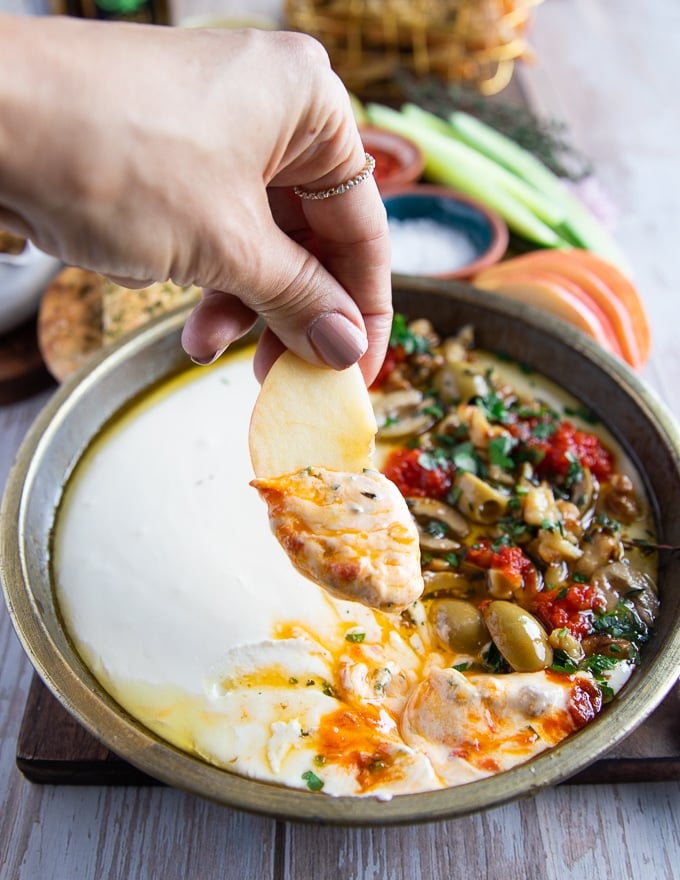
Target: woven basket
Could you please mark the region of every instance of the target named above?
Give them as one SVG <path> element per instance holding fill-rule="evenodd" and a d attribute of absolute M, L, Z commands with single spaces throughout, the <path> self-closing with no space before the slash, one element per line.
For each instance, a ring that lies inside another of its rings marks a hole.
<path fill-rule="evenodd" d="M 418 76 L 435 75 L 447 81 L 473 85 L 485 94 L 493 94 L 503 89 L 511 79 L 515 61 L 532 57 L 525 37 L 532 10 L 542 0 L 286 0 L 286 24 L 290 29 L 306 32 L 318 38 L 329 53 L 334 68 L 349 89 L 361 93 L 368 87 L 389 83 L 398 68 L 406 69 Z"/>

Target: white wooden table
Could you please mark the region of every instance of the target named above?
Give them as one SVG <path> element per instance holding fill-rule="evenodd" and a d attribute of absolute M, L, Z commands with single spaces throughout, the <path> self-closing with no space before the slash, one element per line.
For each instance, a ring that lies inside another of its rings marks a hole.
<path fill-rule="evenodd" d="M 438 824 L 385 830 L 347 830 L 286 824 L 234 812 L 167 788 L 80 788 L 35 786 L 25 781 L 14 765 L 16 740 L 31 672 L 2 608 L 0 618 L 0 880 L 79 880 L 83 878 L 162 878 L 166 880 L 229 878 L 288 880 L 340 877 L 344 880 L 446 878 L 521 880 L 528 878 L 680 878 L 680 782 L 599 786 L 562 786 L 525 801 L 467 818 Z M 680 4 L 672 0 L 642 3 L 637 0 L 547 0 L 536 12 L 532 41 L 540 62 L 522 77 L 537 108 L 566 121 L 576 144 L 595 161 L 599 180 L 619 208 L 618 236 L 634 264 L 636 280 L 645 297 L 654 331 L 654 353 L 644 376 L 680 418 L 680 160 L 680 120 L 675 93 L 680 77 Z M 48 396 L 44 394 L 23 403 L 0 408 L 0 488 L 25 430 Z"/>

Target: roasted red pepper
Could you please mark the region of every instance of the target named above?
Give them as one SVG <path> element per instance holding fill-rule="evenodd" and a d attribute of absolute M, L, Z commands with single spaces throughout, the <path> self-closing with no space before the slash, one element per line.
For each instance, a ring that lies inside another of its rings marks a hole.
<path fill-rule="evenodd" d="M 422 450 L 416 449 L 399 448 L 390 452 L 383 470 L 388 479 L 395 483 L 404 497 L 427 497 L 440 499 L 445 497 L 451 488 L 455 468 L 453 464 L 442 463 L 438 466 L 433 466 L 429 461 L 426 467 L 421 462 L 424 454 Z"/>

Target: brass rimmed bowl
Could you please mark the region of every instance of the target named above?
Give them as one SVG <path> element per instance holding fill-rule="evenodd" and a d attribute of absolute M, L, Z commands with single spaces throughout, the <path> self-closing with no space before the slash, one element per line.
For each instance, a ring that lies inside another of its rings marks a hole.
<path fill-rule="evenodd" d="M 674 685 L 680 668 L 680 554 L 662 553 L 658 580 L 662 604 L 655 633 L 643 652 L 641 667 L 621 693 L 590 725 L 531 761 L 502 774 L 451 789 L 396 797 L 386 803 L 370 798 L 337 798 L 251 780 L 214 767 L 167 744 L 130 716 L 104 691 L 75 651 L 62 624 L 49 570 L 51 533 L 66 480 L 88 444 L 113 414 L 146 389 L 183 368 L 186 361 L 178 340 L 185 315 L 177 312 L 156 322 L 93 361 L 89 368 L 63 385 L 36 420 L 21 449 L 8 481 L 0 515 L 0 565 L 6 600 L 15 629 L 34 667 L 56 697 L 90 732 L 121 757 L 157 779 L 228 806 L 286 819 L 349 825 L 381 825 L 429 821 L 461 816 L 523 797 L 574 775 L 610 750 L 654 710 Z M 552 379 L 592 409 L 609 428 L 640 470 L 652 505 L 660 544 L 680 547 L 680 435 L 665 408 L 636 375 L 577 331 L 539 312 L 457 283 L 396 277 L 394 307 L 411 317 L 429 317 L 441 333 L 450 334 L 464 324 L 473 323 L 480 347 L 503 352 Z"/>

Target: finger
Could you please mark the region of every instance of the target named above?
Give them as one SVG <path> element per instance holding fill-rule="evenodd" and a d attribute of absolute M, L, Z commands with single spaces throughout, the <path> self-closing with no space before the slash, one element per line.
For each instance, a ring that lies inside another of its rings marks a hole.
<path fill-rule="evenodd" d="M 273 364 L 286 349 L 283 344 L 269 328 L 265 328 L 259 339 L 255 353 L 253 365 L 255 375 L 257 380 L 262 383 L 269 370 Z"/>
<path fill-rule="evenodd" d="M 374 179 L 369 179 L 345 193 L 321 200 L 302 200 L 302 211 L 317 243 L 319 257 L 324 266 L 357 304 L 365 322 L 369 343 L 367 352 L 360 365 L 369 383 L 382 365 L 389 337 L 392 316 L 391 277 L 389 240 L 386 212 Z"/>
<path fill-rule="evenodd" d="M 213 290 L 205 290 L 201 300 L 188 317 L 182 332 L 181 340 L 183 348 L 196 363 L 206 365 L 213 362 L 225 351 L 228 346 L 241 337 L 253 327 L 257 319 L 256 313 L 235 296 L 221 291 Z"/>
<path fill-rule="evenodd" d="M 315 254 L 343 290 L 359 307 L 367 333 L 368 350 L 359 363 L 369 385 L 383 362 L 392 322 L 390 258 L 386 216 L 382 201 L 373 181 L 368 180 L 350 191 L 324 200 L 312 201 L 300 199 L 288 188 L 271 188 L 269 192 L 270 205 L 278 225 L 293 239 Z M 369 188 L 365 194 L 358 193 L 365 186 Z"/>

